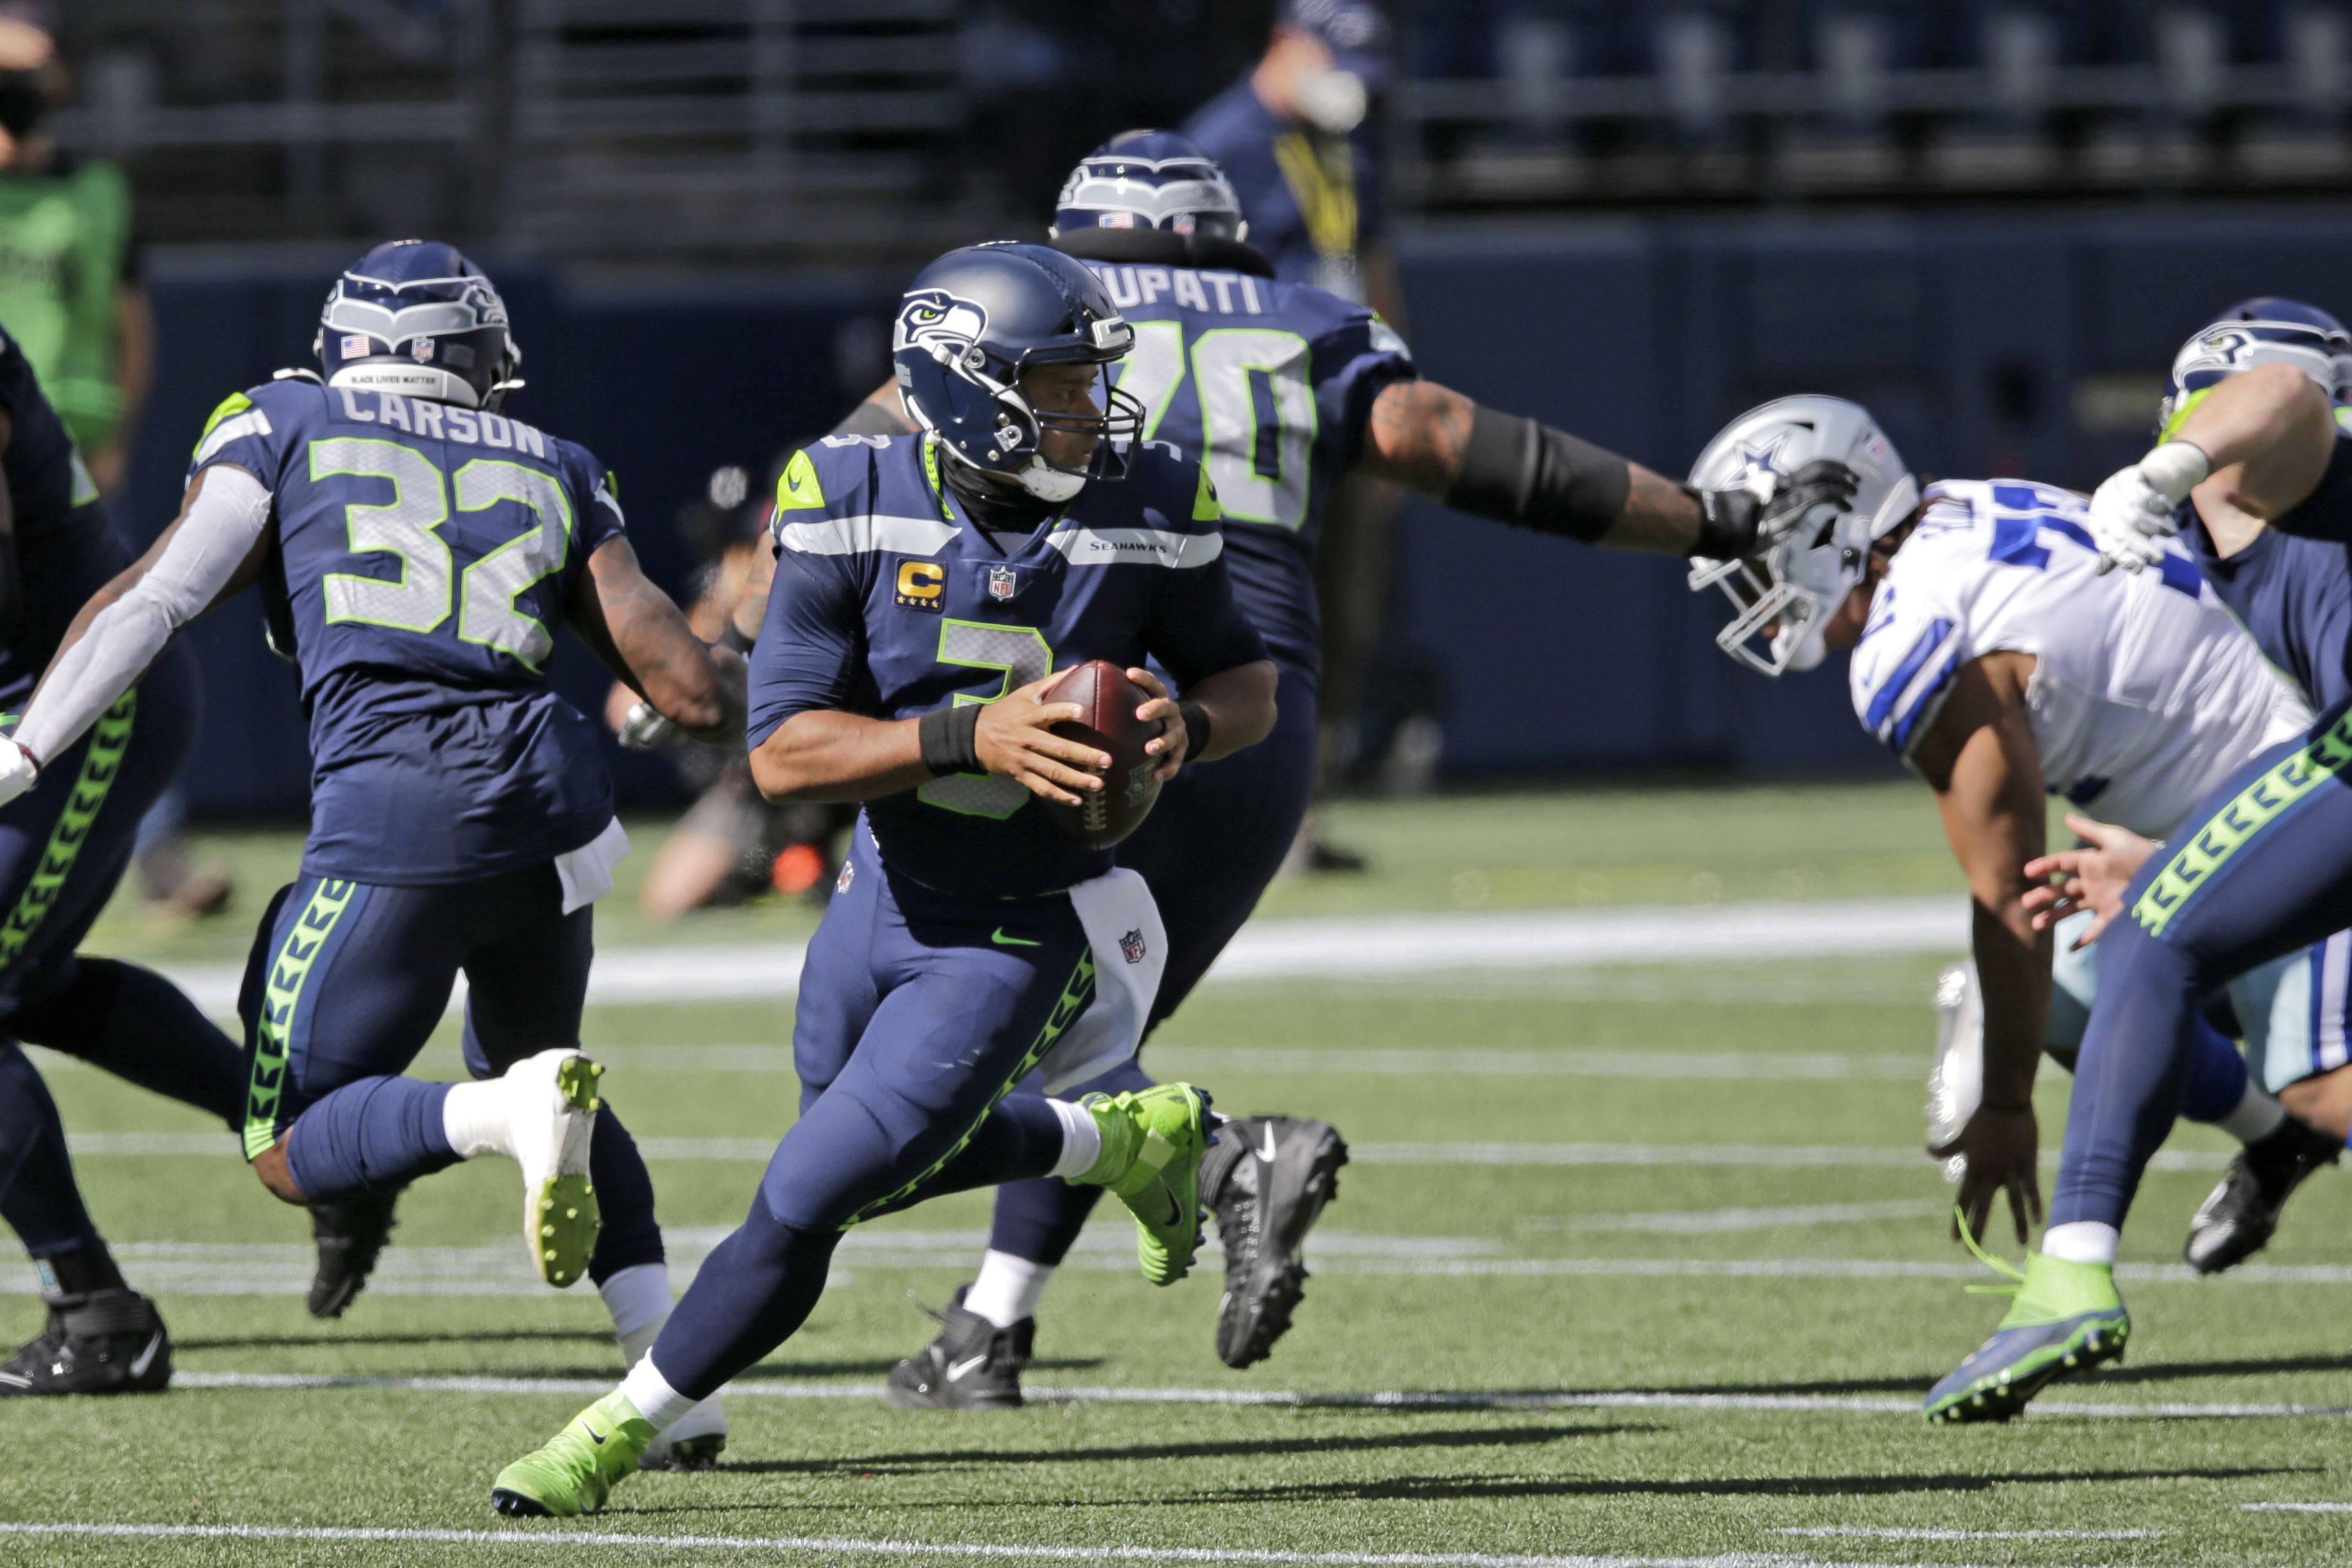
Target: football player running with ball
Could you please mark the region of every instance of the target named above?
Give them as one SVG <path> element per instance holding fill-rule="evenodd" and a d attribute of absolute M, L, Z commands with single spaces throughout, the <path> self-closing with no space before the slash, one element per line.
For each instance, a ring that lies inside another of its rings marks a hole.
<path fill-rule="evenodd" d="M 740 1227 L 711 1251 L 646 1360 L 542 1448 L 498 1477 L 492 1500 L 506 1514 L 593 1512 L 669 1423 L 794 1333 L 816 1302 L 845 1227 L 942 1193 L 1047 1175 L 1111 1189 L 1134 1214 L 1144 1275 L 1163 1285 L 1187 1273 L 1200 1241 L 1199 1173 L 1213 1128 L 1206 1095 L 1182 1083 L 1068 1102 L 1008 1092 L 1034 1071 L 1057 1089 L 1083 1082 L 1134 1052 L 1168 943 L 1144 881 L 1066 831 L 1049 810 L 1105 789 L 1108 754 L 1052 732 L 1083 710 L 1043 698 L 1057 669 L 1108 659 L 1150 694 L 1134 717 L 1165 727 L 1149 745 L 1154 777 L 1256 744 L 1275 724 L 1276 668 L 1231 592 L 1216 499 L 1204 469 L 1170 445 L 1137 439 L 1143 411 L 1108 377 L 1136 340 L 1098 280 L 1080 264 L 1043 246 L 1004 243 L 952 251 L 921 272 L 903 299 L 893 342 L 900 382 L 923 436 L 829 436 L 787 466 L 773 522 L 780 560 L 751 671 L 753 776 L 769 799 L 865 801 L 837 889 L 806 955 L 794 1025 L 803 1113 L 781 1142 Z M 1174 678 L 1181 704 L 1143 667 L 1149 658 Z"/>
<path fill-rule="evenodd" d="M 316 342 L 322 374 L 294 371 L 222 403 L 196 447 L 182 513 L 139 561 L 100 589 L 75 619 L 13 739 L 0 743 L 0 794 L 44 788 L 86 732 L 101 744 L 129 690 L 165 668 L 177 630 L 250 582 L 260 582 L 275 643 L 299 664 L 313 760 L 312 819 L 299 876 L 264 916 L 241 998 L 252 1064 L 242 1119 L 245 1153 L 267 1189 L 290 1203 L 373 1201 L 383 1214 L 404 1184 L 467 1158 L 496 1153 L 521 1166 L 525 1239 L 540 1275 L 555 1286 L 596 1281 L 628 1357 L 640 1355 L 671 1305 L 650 1181 L 629 1134 L 597 1098 L 598 1068 L 577 1050 L 597 898 L 625 846 L 592 723 L 551 692 L 544 670 L 563 622 L 673 722 L 715 741 L 741 731 L 740 664 L 695 640 L 674 604 L 638 570 L 607 476 L 585 451 L 501 413 L 520 359 L 491 282 L 450 246 L 411 240 L 376 247 L 336 280 Z M 428 1082 L 400 1077 L 437 1025 L 460 971 L 469 979 L 463 1045 L 473 1083 Z M 702 1411 L 656 1462 L 707 1462 L 724 1440 L 716 1406 Z"/>
<path fill-rule="evenodd" d="M 1142 412 L 1141 435 L 1200 454 L 1217 492 L 1234 595 L 1263 634 L 1281 674 L 1275 729 L 1265 744 L 1171 779 L 1149 821 L 1118 850 L 1118 863 L 1142 873 L 1165 920 L 1171 945 L 1150 1024 L 1174 1013 L 1248 917 L 1295 841 L 1316 769 L 1319 632 L 1314 561 L 1325 502 L 1342 474 L 1364 472 L 1465 512 L 1608 547 L 1679 554 L 1741 554 L 1794 527 L 1817 497 L 1799 483 L 1763 501 L 1743 491 L 1706 498 L 1570 434 L 1488 409 L 1418 376 L 1404 342 L 1365 307 L 1318 287 L 1275 281 L 1271 262 L 1245 242 L 1246 225 L 1226 177 L 1197 145 L 1177 133 L 1137 130 L 1115 137 L 1076 167 L 1056 204 L 1053 246 L 1087 264 L 1137 332 L 1117 385 Z M 1221 1359 L 1238 1368 L 1263 1359 L 1290 1324 L 1307 1277 L 1299 1245 L 1333 1191 L 1345 1145 L 1324 1122 L 1272 1115 L 1235 1119 L 1202 1170 L 1203 1198 L 1216 1213 L 1228 1270 L 1215 1341 Z M 950 1303 L 934 1343 L 893 1370 L 889 1397 L 908 1406 L 981 1408 L 1017 1406 L 1039 1301 L 1096 1203 L 1097 1189 L 1052 1179 L 1006 1186 L 977 1280 Z M 844 422 L 843 432 L 903 433 L 911 428 L 898 383 L 889 383 Z M 1135 1092 L 1153 1082 L 1130 1061 L 1083 1090 Z"/>
<path fill-rule="evenodd" d="M 2054 1378 L 2120 1356 L 2132 1327 L 2112 1278 L 2121 1227 L 2139 1181 L 2197 1070 L 2202 1006 L 2232 979 L 2309 948 L 2309 1006 L 2332 1022 L 2284 1075 L 2342 1067 L 2345 928 L 2352 924 L 2352 438 L 2336 404 L 2352 382 L 2352 336 L 2326 313 L 2292 301 L 2262 299 L 2231 309 L 2182 349 L 2156 447 L 2102 485 L 2088 507 L 2087 528 L 2106 563 L 2126 568 L 2125 581 L 2155 587 L 2180 547 L 2273 664 L 2295 675 L 2320 712 L 2306 728 L 2231 768 L 2132 878 L 2101 941 L 2101 988 L 2083 1039 L 2048 1228 L 1996 1333 L 1929 1394 L 1928 1414 L 1949 1420 L 2007 1419 Z M 2289 1092 L 2300 1108 L 2342 1133 L 2352 1092 L 2340 1071 Z"/>

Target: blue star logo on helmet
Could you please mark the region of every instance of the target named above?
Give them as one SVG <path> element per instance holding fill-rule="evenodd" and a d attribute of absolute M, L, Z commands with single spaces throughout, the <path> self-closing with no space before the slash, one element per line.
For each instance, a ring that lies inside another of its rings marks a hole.
<path fill-rule="evenodd" d="M 903 301 L 895 329 L 894 351 L 912 348 L 929 350 L 943 347 L 958 352 L 971 346 L 986 335 L 989 313 L 979 303 L 936 287 L 909 293 Z"/>
<path fill-rule="evenodd" d="M 1747 488 L 1755 479 L 1779 477 L 1783 472 L 1776 461 L 1788 438 L 1785 432 L 1760 444 L 1741 443 L 1738 450 L 1738 469 L 1729 476 L 1726 488 Z"/>

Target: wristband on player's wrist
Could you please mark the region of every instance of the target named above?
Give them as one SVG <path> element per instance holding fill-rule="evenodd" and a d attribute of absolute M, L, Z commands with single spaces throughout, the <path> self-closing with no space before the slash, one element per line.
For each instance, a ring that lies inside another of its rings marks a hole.
<path fill-rule="evenodd" d="M 1178 710 L 1186 732 L 1185 759 L 1199 756 L 1208 747 L 1212 731 L 1212 722 L 1206 706 L 1197 700 L 1189 699 L 1178 702 Z"/>
<path fill-rule="evenodd" d="M 922 762 L 935 776 L 982 771 L 976 747 L 976 730 L 982 705 L 972 704 L 929 711 L 919 719 L 919 740 Z"/>

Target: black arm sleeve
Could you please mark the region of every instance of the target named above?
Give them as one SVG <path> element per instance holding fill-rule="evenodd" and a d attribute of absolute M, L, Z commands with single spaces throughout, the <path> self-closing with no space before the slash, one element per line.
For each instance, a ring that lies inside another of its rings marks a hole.
<path fill-rule="evenodd" d="M 1630 467 L 1626 458 L 1529 418 L 1503 413 L 1477 405 L 1459 472 L 1444 500 L 1453 508 L 1514 526 L 1591 542 L 1601 538 L 1623 512 L 1631 486 Z"/>
<path fill-rule="evenodd" d="M 853 434 L 898 436 L 912 434 L 912 426 L 895 410 L 867 400 L 862 401 L 828 433 L 838 435 Z"/>

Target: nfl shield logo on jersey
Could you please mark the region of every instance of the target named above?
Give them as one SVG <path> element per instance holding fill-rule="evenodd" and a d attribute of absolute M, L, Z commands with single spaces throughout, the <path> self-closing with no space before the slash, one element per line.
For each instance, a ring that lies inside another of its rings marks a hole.
<path fill-rule="evenodd" d="M 1010 566 L 992 567 L 989 575 L 988 589 L 991 598 L 1000 601 L 1008 601 L 1014 595 L 1017 585 L 1015 574 Z"/>
<path fill-rule="evenodd" d="M 1119 937 L 1119 946 L 1125 960 L 1130 965 L 1139 963 L 1146 955 L 1147 947 L 1144 936 L 1139 929 L 1132 929 Z"/>

